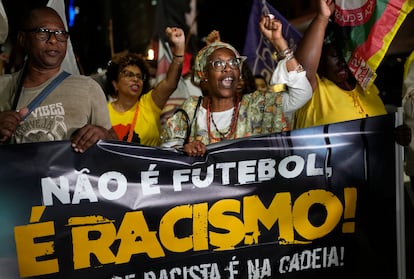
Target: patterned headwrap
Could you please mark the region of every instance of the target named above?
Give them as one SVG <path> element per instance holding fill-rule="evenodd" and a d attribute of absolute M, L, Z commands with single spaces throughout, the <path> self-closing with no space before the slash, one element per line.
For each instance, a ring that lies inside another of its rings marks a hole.
<path fill-rule="evenodd" d="M 230 50 L 235 54 L 236 58 L 242 58 L 242 62 L 243 61 L 247 58 L 244 56 L 240 56 L 239 52 L 232 46 L 230 44 L 219 41 L 216 41 L 206 46 L 199 51 L 195 59 L 194 66 L 195 73 L 194 78 L 194 83 L 198 85 L 199 85 L 204 74 L 205 68 L 207 66 L 208 58 L 215 50 L 222 48 L 226 48 Z"/>

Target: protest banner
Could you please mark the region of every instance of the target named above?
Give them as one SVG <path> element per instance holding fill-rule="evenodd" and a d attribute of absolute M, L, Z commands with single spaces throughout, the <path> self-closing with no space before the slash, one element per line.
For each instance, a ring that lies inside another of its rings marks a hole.
<path fill-rule="evenodd" d="M 393 133 L 395 123 L 394 114 L 268 135 L 226 141 L 209 145 L 206 157 L 189 157 L 177 151 L 114 141 L 101 141 L 83 154 L 75 153 L 67 141 L 0 146 L 0 156 L 3 161 L 0 171 L 0 273 L 2 278 L 146 278 L 377 278 L 398 278 L 401 259 L 398 235 L 398 212 L 396 150 Z"/>

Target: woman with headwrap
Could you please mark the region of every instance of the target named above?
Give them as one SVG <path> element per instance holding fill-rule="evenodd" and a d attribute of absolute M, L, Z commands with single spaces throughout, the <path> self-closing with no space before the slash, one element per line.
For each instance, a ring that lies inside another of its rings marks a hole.
<path fill-rule="evenodd" d="M 282 24 L 271 15 L 262 17 L 259 24 L 260 29 L 263 34 L 272 44 L 279 54 L 280 60 L 273 74 L 271 83 L 277 85 L 272 92 L 255 91 L 248 94 L 238 94 L 237 87 L 240 79 L 242 63 L 245 60 L 234 47 L 229 44 L 218 41 L 209 44 L 199 51 L 195 60 L 195 74 L 194 81 L 202 87 L 205 93 L 203 97 L 191 97 L 187 99 L 175 114 L 169 118 L 163 128 L 161 135 L 162 146 L 180 148 L 190 156 L 203 156 L 206 150 L 206 145 L 220 141 L 256 135 L 280 132 L 289 129 L 283 113 L 294 111 L 304 105 L 311 98 L 311 87 L 301 66 L 297 61 L 282 34 Z"/>

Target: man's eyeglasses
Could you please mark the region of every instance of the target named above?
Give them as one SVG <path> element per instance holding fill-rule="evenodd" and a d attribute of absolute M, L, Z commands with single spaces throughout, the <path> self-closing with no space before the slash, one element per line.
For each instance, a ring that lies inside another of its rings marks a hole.
<path fill-rule="evenodd" d="M 239 69 L 241 64 L 242 60 L 241 58 L 233 58 L 226 61 L 219 59 L 211 61 L 209 61 L 215 71 L 222 71 L 226 68 L 226 64 L 228 64 L 231 69 Z"/>
<path fill-rule="evenodd" d="M 27 32 L 34 33 L 37 40 L 44 41 L 48 41 L 50 38 L 52 33 L 55 37 L 57 41 L 61 42 L 65 42 L 67 41 L 69 37 L 69 33 L 67 31 L 61 30 L 51 30 L 43 28 L 33 28 L 35 29 L 24 30 L 22 31 Z"/>
<path fill-rule="evenodd" d="M 143 76 L 139 73 L 134 73 L 130 71 L 126 70 L 123 71 L 119 74 L 124 78 L 128 80 L 131 80 L 135 78 L 139 80 L 143 81 L 145 80 L 145 76 Z"/>

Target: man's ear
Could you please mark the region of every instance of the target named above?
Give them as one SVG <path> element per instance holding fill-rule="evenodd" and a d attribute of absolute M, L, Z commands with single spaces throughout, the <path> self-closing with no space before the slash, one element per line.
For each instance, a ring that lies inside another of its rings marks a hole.
<path fill-rule="evenodd" d="M 17 34 L 17 43 L 23 48 L 25 47 L 26 33 L 22 31 L 19 31 Z"/>

